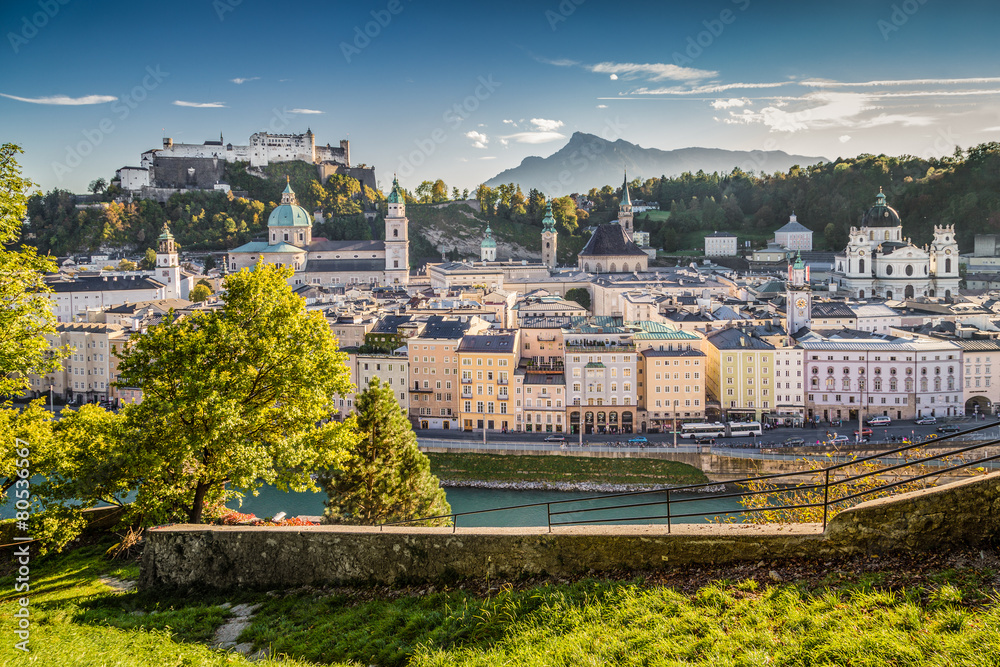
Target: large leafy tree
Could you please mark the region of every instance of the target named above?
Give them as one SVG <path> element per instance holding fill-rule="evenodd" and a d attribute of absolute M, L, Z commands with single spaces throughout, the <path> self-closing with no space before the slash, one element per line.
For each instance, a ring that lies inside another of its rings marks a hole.
<path fill-rule="evenodd" d="M 287 287 L 291 269 L 258 264 L 253 272 L 245 270 L 226 279 L 222 308 L 181 318 L 170 317 L 118 352 L 120 359 L 118 385 L 142 388 L 143 402 L 124 409 L 123 444 L 116 455 L 123 459 L 122 469 L 133 478 L 137 493 L 135 504 L 148 518 L 175 519 L 178 515 L 193 523 L 201 522 L 207 508 L 266 484 L 294 490 L 317 489 L 310 473 L 337 464 L 346 448 L 353 443 L 353 418 L 341 423 L 327 421 L 334 411 L 332 396 L 352 391 L 345 360 L 321 312 L 305 310 L 305 302 Z"/>
<path fill-rule="evenodd" d="M 55 264 L 46 258 L 38 256 L 35 249 L 27 246 L 12 250 L 7 247 L 19 238 L 26 208 L 28 190 L 34 185 L 22 176 L 15 156 L 22 152 L 17 145 L 5 144 L 0 147 L 0 304 L 0 397 L 23 394 L 29 387 L 28 374 L 44 374 L 54 368 L 58 357 L 49 354 L 49 344 L 44 335 L 55 331 L 55 319 L 51 310 L 51 303 L 45 293 L 49 291 L 43 279 L 44 273 L 55 270 Z"/>
<path fill-rule="evenodd" d="M 420 450 L 411 425 L 395 398 L 392 388 L 373 378 L 365 391 L 357 395 L 355 403 L 360 438 L 349 449 L 345 458 L 322 479 L 329 497 L 326 517 L 333 523 L 360 524 L 367 525 L 450 514 L 451 510 L 437 478 L 431 473 L 429 460 Z M 421 522 L 425 525 L 445 525 L 447 518 Z"/>

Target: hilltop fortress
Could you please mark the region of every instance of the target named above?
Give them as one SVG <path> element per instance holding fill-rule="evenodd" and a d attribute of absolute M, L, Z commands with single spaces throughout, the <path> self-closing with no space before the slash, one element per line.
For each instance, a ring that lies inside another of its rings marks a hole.
<path fill-rule="evenodd" d="M 221 133 L 217 141 L 212 140 L 199 144 L 175 143 L 172 138 L 164 138 L 162 148 L 149 149 L 141 154 L 139 166 L 124 166 L 117 170 L 115 181 L 133 196 L 165 200 L 169 195 L 182 190 L 228 190 L 229 186 L 225 181 L 225 163 L 248 162 L 251 170 L 260 170 L 274 162 L 304 161 L 316 165 L 322 183 L 334 174 L 348 175 L 375 189 L 376 183 L 373 168 L 351 166 L 349 140 L 341 140 L 338 146 L 318 145 L 310 128 L 303 134 L 275 134 L 260 132 L 251 135 L 247 145 L 239 145 L 225 142 Z"/>

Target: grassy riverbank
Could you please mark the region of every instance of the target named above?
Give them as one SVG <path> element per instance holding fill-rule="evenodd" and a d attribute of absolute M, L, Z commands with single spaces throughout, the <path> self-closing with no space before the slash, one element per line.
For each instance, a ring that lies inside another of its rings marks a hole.
<path fill-rule="evenodd" d="M 442 480 L 456 481 L 580 483 L 653 486 L 697 484 L 709 481 L 699 469 L 684 463 L 662 459 L 644 458 L 614 458 L 543 455 L 448 454 L 428 453 L 432 472 Z"/>
<path fill-rule="evenodd" d="M 620 572 L 605 579 L 534 579 L 507 584 L 490 580 L 465 582 L 461 587 L 361 588 L 301 588 L 289 591 L 156 596 L 141 592 L 116 592 L 101 578 L 135 579 L 137 565 L 110 563 L 101 557 L 107 542 L 31 562 L 31 655 L 16 651 L 10 622 L 17 607 L 12 575 L 0 579 L 0 615 L 8 622 L 0 652 L 0 664 L 80 666 L 169 667 L 184 665 L 361 665 L 439 667 L 447 665 L 697 665 L 701 666 L 798 665 L 991 666 L 1000 664 L 1000 619 L 996 550 L 907 557 L 838 559 L 664 569 L 643 573 Z M 289 658 L 254 663 L 205 645 L 236 603 L 261 604 L 238 640 Z"/>

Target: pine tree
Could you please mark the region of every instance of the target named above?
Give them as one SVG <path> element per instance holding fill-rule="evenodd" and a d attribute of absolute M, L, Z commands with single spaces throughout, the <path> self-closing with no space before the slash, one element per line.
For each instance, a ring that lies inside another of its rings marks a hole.
<path fill-rule="evenodd" d="M 356 445 L 348 448 L 347 456 L 339 466 L 320 479 L 328 494 L 326 517 L 332 523 L 368 525 L 449 514 L 451 510 L 437 477 L 430 473 L 430 461 L 419 449 L 415 433 L 395 398 L 391 387 L 382 385 L 378 378 L 373 378 L 366 390 L 356 396 L 357 423 L 361 437 Z M 438 519 L 411 525 L 448 525 L 448 519 Z"/>

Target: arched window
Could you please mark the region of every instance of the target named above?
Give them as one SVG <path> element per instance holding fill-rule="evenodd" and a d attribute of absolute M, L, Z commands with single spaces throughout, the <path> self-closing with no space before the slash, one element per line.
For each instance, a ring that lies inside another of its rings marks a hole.
<path fill-rule="evenodd" d="M 597 273 L 601 273 L 602 271 L 602 267 L 600 263 L 599 262 L 596 266 L 596 271 Z"/>
<path fill-rule="evenodd" d="M 864 273 L 865 271 L 865 260 L 863 259 L 859 259 L 859 273 Z"/>
<path fill-rule="evenodd" d="M 629 271 L 629 266 L 626 262 L 624 265 L 623 263 L 622 270 L 623 272 L 628 273 Z"/>
<path fill-rule="evenodd" d="M 584 271 L 586 272 L 590 272 L 590 268 L 589 263 L 585 263 L 584 266 Z"/>
<path fill-rule="evenodd" d="M 909 393 L 913 391 L 913 380 L 910 376 L 905 379 L 905 391 Z"/>
<path fill-rule="evenodd" d="M 813 377 L 811 381 L 811 388 L 814 389 L 818 390 L 820 385 L 819 382 L 819 378 L 817 377 Z"/>
<path fill-rule="evenodd" d="M 884 233 L 884 240 L 890 240 L 890 233 L 887 229 Z"/>
<path fill-rule="evenodd" d="M 850 373 L 850 368 L 848 367 L 844 367 L 843 370 L 843 374 L 846 375 Z"/>
<path fill-rule="evenodd" d="M 826 388 L 831 391 L 835 390 L 835 378 L 831 377 L 828 377 L 826 381 Z"/>
<path fill-rule="evenodd" d="M 921 378 L 920 385 L 920 392 L 924 392 L 928 391 L 928 383 L 927 378 Z"/>
<path fill-rule="evenodd" d="M 954 377 L 950 376 L 949 376 L 947 381 L 948 383 L 948 390 L 952 392 L 955 388 L 955 381 Z"/>
<path fill-rule="evenodd" d="M 882 390 L 882 380 L 880 377 L 876 377 L 873 383 L 873 390 L 877 392 L 881 392 Z"/>
<path fill-rule="evenodd" d="M 897 391 L 898 387 L 898 383 L 896 378 L 895 377 L 891 377 L 890 379 L 889 386 L 890 391 L 893 392 Z"/>
<path fill-rule="evenodd" d="M 862 289 L 860 289 L 858 294 L 858 298 L 860 299 L 864 299 L 865 297 L 865 291 Z"/>
<path fill-rule="evenodd" d="M 945 263 L 945 273 L 950 273 L 952 270 L 952 261 L 950 258 L 946 258 Z"/>
<path fill-rule="evenodd" d="M 851 382 L 850 378 L 846 377 L 844 377 L 842 381 L 842 390 L 845 391 L 850 391 L 851 387 Z"/>
<path fill-rule="evenodd" d="M 398 238 L 399 234 L 399 230 L 398 229 L 394 229 L 393 232 L 393 236 L 394 238 Z"/>
<path fill-rule="evenodd" d="M 942 386 L 942 382 L 940 377 L 935 377 L 934 382 L 934 391 L 941 391 Z"/>
<path fill-rule="evenodd" d="M 616 273 L 617 272 L 615 263 L 611 263 L 610 265 L 609 272 L 614 273 Z"/>

